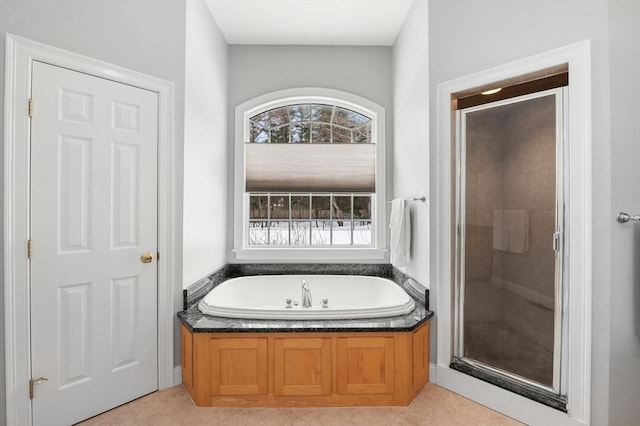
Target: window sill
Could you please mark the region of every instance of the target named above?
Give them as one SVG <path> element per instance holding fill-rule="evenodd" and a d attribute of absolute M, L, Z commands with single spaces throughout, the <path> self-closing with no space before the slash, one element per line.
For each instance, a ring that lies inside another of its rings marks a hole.
<path fill-rule="evenodd" d="M 363 248 L 346 248 L 342 249 L 338 248 L 325 249 L 309 248 L 298 248 L 294 249 L 288 248 L 243 248 L 243 249 L 233 249 L 236 261 L 274 261 L 281 262 L 285 261 L 298 262 L 324 262 L 347 263 L 355 261 L 369 261 L 381 263 L 385 261 L 387 257 L 387 249 Z"/>

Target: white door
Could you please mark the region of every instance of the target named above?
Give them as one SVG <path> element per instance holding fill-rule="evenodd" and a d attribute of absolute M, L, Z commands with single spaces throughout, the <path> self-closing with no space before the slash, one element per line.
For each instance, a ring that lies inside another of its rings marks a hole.
<path fill-rule="evenodd" d="M 157 121 L 158 101 L 156 93 L 43 63 L 34 62 L 32 80 L 33 115 L 31 129 L 31 355 L 32 378 L 44 377 L 48 380 L 35 385 L 32 404 L 34 425 L 61 425 L 75 423 L 151 392 L 157 389 Z M 151 253 L 150 263 L 143 263 L 141 255 Z"/>

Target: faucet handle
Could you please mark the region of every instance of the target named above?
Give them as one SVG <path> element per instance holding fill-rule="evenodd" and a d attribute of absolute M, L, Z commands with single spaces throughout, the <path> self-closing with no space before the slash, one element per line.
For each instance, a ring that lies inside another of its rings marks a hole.
<path fill-rule="evenodd" d="M 292 308 L 292 299 L 290 298 L 286 298 L 285 301 L 286 305 L 285 308 Z"/>
<path fill-rule="evenodd" d="M 323 298 L 321 301 L 321 307 L 324 308 L 328 308 L 328 298 Z"/>

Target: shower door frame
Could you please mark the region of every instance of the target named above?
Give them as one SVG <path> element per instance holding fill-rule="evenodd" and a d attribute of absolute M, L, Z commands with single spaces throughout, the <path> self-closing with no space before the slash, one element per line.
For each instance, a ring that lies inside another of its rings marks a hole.
<path fill-rule="evenodd" d="M 564 123 L 567 119 L 567 87 L 559 87 L 466 108 L 455 111 L 455 246 L 454 255 L 453 354 L 454 362 L 461 362 L 473 369 L 482 370 L 486 375 L 541 390 L 539 391 L 566 399 L 567 367 L 567 302 L 568 298 L 566 280 L 568 260 L 565 243 L 567 204 L 564 197 L 568 194 L 568 184 L 565 172 L 568 167 L 568 149 Z M 476 112 L 519 103 L 554 95 L 555 107 L 555 224 L 553 245 L 555 254 L 554 289 L 554 321 L 553 374 L 552 385 L 548 386 L 516 374 L 464 356 L 464 327 L 465 277 L 466 183 L 466 115 Z"/>
<path fill-rule="evenodd" d="M 592 390 L 592 359 L 601 360 L 597 354 L 592 357 L 592 332 L 594 328 L 592 307 L 593 267 L 593 230 L 592 109 L 591 104 L 592 82 L 591 41 L 584 40 L 508 62 L 496 63 L 492 67 L 448 80 L 435 80 L 437 103 L 435 129 L 431 134 L 433 140 L 430 144 L 432 152 L 430 166 L 433 171 L 431 184 L 432 238 L 430 244 L 430 255 L 432 291 L 436 300 L 436 362 L 433 380 L 441 386 L 525 423 L 549 424 L 586 425 L 591 422 Z M 495 86 L 497 82 L 517 80 L 528 74 L 560 65 L 568 66 L 569 74 L 567 141 L 570 158 L 567 173 L 571 195 L 567 200 L 566 225 L 568 229 L 567 255 L 571 262 L 568 268 L 568 339 L 569 363 L 567 371 L 567 413 L 557 410 L 450 368 L 453 347 L 452 310 L 453 294 L 452 257 L 454 240 L 451 213 L 453 194 L 451 169 L 452 163 L 454 104 L 461 94 L 473 89 Z"/>

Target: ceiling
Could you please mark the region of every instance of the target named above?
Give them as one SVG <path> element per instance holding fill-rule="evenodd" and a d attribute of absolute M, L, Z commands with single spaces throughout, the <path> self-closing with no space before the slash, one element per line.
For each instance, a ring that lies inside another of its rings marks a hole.
<path fill-rule="evenodd" d="M 356 45 L 391 46 L 394 41 L 414 0 L 205 0 L 228 44 L 324 45 Z"/>

